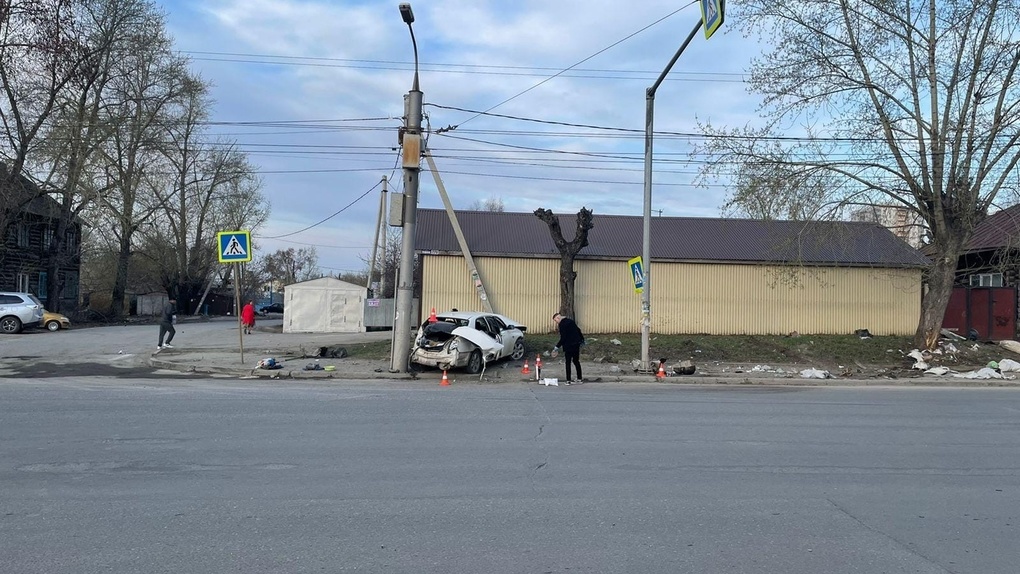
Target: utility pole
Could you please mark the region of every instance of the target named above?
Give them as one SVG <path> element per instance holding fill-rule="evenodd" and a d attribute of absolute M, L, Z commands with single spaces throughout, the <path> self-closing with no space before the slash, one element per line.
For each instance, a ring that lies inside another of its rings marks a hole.
<path fill-rule="evenodd" d="M 382 187 L 380 199 L 380 204 L 370 266 L 366 283 L 366 290 L 371 289 L 373 275 L 376 269 L 377 255 L 379 247 L 379 237 L 384 227 L 387 190 L 387 177 L 383 176 L 381 182 Z M 380 272 L 380 287 L 377 292 L 373 292 L 374 298 L 380 298 L 378 293 L 382 291 L 383 278 L 385 274 Z M 383 267 L 385 270 L 385 247 L 383 247 Z M 385 242 L 385 233 L 384 235 L 384 244 Z"/>
<path fill-rule="evenodd" d="M 438 189 L 468 268 L 472 284 L 486 311 L 491 313 L 495 312 L 484 286 L 458 220 L 454 209 L 446 191 L 440 175 L 430 151 L 426 149 L 423 154 L 433 174 L 434 180 Z"/>
<path fill-rule="evenodd" d="M 401 254 L 395 305 L 394 338 L 392 347 L 390 372 L 407 372 L 410 349 L 414 270 L 415 230 L 421 155 L 422 93 L 419 86 L 418 59 L 417 48 L 412 26 L 414 16 L 409 3 L 400 3 L 399 8 L 403 20 L 409 28 L 414 49 L 415 69 L 412 87 L 405 97 L 405 125 L 402 131 L 402 160 L 404 193 Z"/>

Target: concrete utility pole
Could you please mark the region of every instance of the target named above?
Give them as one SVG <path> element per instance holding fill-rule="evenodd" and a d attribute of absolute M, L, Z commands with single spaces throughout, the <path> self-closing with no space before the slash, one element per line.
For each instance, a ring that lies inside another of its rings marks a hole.
<path fill-rule="evenodd" d="M 380 205 L 378 215 L 377 224 L 368 276 L 366 283 L 366 290 L 371 290 L 372 286 L 372 278 L 376 269 L 377 255 L 379 247 L 379 239 L 381 232 L 384 238 L 383 257 L 383 267 L 385 271 L 385 234 L 382 231 L 384 228 L 387 191 L 387 176 L 382 176 L 381 183 L 382 188 L 380 196 Z M 380 273 L 380 286 L 377 292 L 372 293 L 375 298 L 380 298 L 380 294 L 383 289 L 385 272 Z"/>
<path fill-rule="evenodd" d="M 407 372 L 410 349 L 414 270 L 415 231 L 421 156 L 421 133 L 423 95 L 419 87 L 418 54 L 412 25 L 414 16 L 409 3 L 400 3 L 399 8 L 403 20 L 409 28 L 414 49 L 415 69 L 412 87 L 405 97 L 405 126 L 402 131 L 402 162 L 404 182 L 404 192 L 401 255 L 395 305 L 394 340 L 391 349 L 391 372 Z"/>

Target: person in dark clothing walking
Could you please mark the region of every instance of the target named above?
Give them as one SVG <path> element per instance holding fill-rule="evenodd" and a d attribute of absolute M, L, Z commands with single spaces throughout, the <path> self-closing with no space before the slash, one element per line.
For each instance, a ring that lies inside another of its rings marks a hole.
<path fill-rule="evenodd" d="M 176 331 L 173 325 L 176 319 L 176 298 L 170 298 L 168 302 L 164 307 L 160 324 L 159 325 L 159 342 L 157 347 L 157 351 L 163 348 L 173 348 L 171 342 L 175 335 Z M 167 335 L 165 343 L 163 338 Z"/>
<path fill-rule="evenodd" d="M 574 320 L 559 313 L 554 313 L 553 320 L 557 325 L 560 338 L 552 353 L 553 358 L 557 355 L 559 349 L 563 349 L 565 358 L 567 384 L 574 382 L 571 378 L 571 363 L 576 367 L 577 375 L 576 382 L 583 382 L 581 365 L 579 359 L 580 348 L 585 342 L 584 336 Z"/>

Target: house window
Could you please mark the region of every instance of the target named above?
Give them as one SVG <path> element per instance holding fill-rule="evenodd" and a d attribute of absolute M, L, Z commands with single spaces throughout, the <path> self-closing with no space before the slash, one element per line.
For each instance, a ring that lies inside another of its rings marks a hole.
<path fill-rule="evenodd" d="M 17 247 L 25 248 L 29 246 L 29 228 L 27 224 L 23 223 L 19 223 L 17 229 Z"/>
<path fill-rule="evenodd" d="M 65 236 L 67 251 L 73 251 L 77 245 L 76 241 L 77 239 L 76 234 L 74 229 L 68 229 Z"/>
<path fill-rule="evenodd" d="M 79 283 L 78 278 L 78 274 L 74 272 L 67 272 L 63 275 L 62 290 L 62 299 L 71 299 L 77 301 L 78 297 L 78 289 Z"/>
<path fill-rule="evenodd" d="M 40 299 L 44 299 L 48 297 L 48 280 L 47 272 L 40 272 L 39 275 L 38 282 L 37 295 Z"/>
<path fill-rule="evenodd" d="M 42 246 L 44 250 L 48 250 L 52 243 L 54 234 L 52 227 L 45 227 L 43 231 L 43 242 Z"/>
<path fill-rule="evenodd" d="M 975 274 L 970 276 L 970 287 L 1003 287 L 1003 277 L 1002 273 L 985 273 L 983 274 Z"/>
<path fill-rule="evenodd" d="M 19 273 L 17 276 L 17 286 L 16 290 L 19 292 L 29 292 L 29 275 L 26 273 Z"/>

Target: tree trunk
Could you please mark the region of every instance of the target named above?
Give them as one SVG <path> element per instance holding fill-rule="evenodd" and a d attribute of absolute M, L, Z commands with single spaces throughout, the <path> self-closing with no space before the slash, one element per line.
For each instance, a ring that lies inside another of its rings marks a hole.
<path fill-rule="evenodd" d="M 930 269 L 927 284 L 928 292 L 922 297 L 920 321 L 914 339 L 917 348 L 932 350 L 937 346 L 946 309 L 954 287 L 957 264 L 959 258 L 954 253 L 938 257 Z"/>
<path fill-rule="evenodd" d="M 577 273 L 573 270 L 574 262 L 574 255 L 569 253 L 564 253 L 561 257 L 560 280 L 561 301 L 558 312 L 567 317 L 575 317 L 574 312 L 575 280 Z"/>
<path fill-rule="evenodd" d="M 121 318 L 125 315 L 124 300 L 128 278 L 128 273 L 131 254 L 131 238 L 129 234 L 129 230 L 122 230 L 116 267 L 114 284 L 112 290 L 112 297 L 111 301 L 113 314 L 115 318 Z"/>

